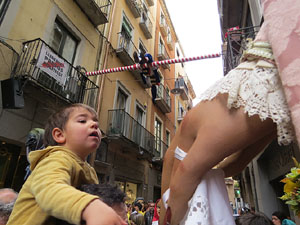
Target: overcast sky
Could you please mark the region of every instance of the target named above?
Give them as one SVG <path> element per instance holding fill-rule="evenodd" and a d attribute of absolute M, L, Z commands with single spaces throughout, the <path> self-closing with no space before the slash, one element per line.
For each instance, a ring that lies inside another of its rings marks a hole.
<path fill-rule="evenodd" d="M 217 0 L 165 0 L 169 12 L 176 32 L 184 51 L 186 57 L 195 56 L 199 56 L 207 54 L 220 53 L 221 51 L 221 39 L 219 17 L 217 7 Z M 192 83 L 196 96 L 198 96 L 216 81 L 223 76 L 223 66 L 221 57 L 214 59 L 208 59 L 195 61 L 186 63 L 185 66 L 187 74 Z M 198 103 L 197 98 L 193 103 Z"/>

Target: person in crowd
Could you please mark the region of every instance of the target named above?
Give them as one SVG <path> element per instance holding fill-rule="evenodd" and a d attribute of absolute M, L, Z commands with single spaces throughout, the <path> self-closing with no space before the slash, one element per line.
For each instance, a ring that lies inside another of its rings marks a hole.
<path fill-rule="evenodd" d="M 297 19 L 300 11 L 300 5 L 295 6 L 293 2 L 288 3 L 276 0 L 263 0 L 264 22 L 254 41 L 249 44 L 248 48 L 243 54 L 240 65 L 231 71 L 200 96 L 200 102 L 188 112 L 176 133 L 164 157 L 162 180 L 162 194 L 166 208 L 164 206 L 161 220 L 168 224 L 194 224 L 198 223 L 207 224 L 233 224 L 231 209 L 227 211 L 228 199 L 223 200 L 222 194 L 218 195 L 219 199 L 206 198 L 212 192 L 217 193 L 224 192 L 226 187 L 219 188 L 217 184 L 224 181 L 224 177 L 236 175 L 276 137 L 279 144 L 287 145 L 294 141 L 296 136 L 300 138 L 300 111 L 298 106 L 300 101 L 299 90 L 299 64 L 300 56 L 295 48 L 299 42 L 299 35 L 300 23 L 290 17 L 292 13 Z M 219 169 L 211 169 L 217 166 Z M 284 32 L 285 38 L 281 37 Z M 214 211 L 223 212 L 218 214 Z"/>
<path fill-rule="evenodd" d="M 248 212 L 239 217 L 236 221 L 236 225 L 272 225 L 272 222 L 265 214 L 257 212 L 258 213 L 254 213 Z"/>
<path fill-rule="evenodd" d="M 86 184 L 81 186 L 80 186 L 79 190 L 80 190 L 87 193 L 98 196 L 102 201 L 113 209 L 124 221 L 128 223 L 127 212 L 127 207 L 125 203 L 126 195 L 125 193 L 120 190 L 117 186 L 115 186 L 108 184 Z M 56 225 L 69 225 L 69 223 L 65 221 L 57 219 Z"/>
<path fill-rule="evenodd" d="M 154 201 L 148 201 L 148 207 L 144 215 L 145 223 L 145 225 L 151 225 L 152 223 L 152 221 L 154 214 L 155 203 L 152 202 Z"/>
<path fill-rule="evenodd" d="M 19 194 L 12 189 L 8 188 L 2 188 L 4 189 L 0 189 L 0 225 L 4 225 L 6 224 L 11 213 L 15 202 L 17 198 L 18 195 Z"/>
<path fill-rule="evenodd" d="M 129 225 L 130 225 L 130 216 L 132 212 L 133 206 L 132 208 L 132 204 L 128 203 L 126 204 L 127 208 L 127 220 Z"/>
<path fill-rule="evenodd" d="M 154 215 L 152 221 L 152 225 L 158 225 L 159 223 L 160 213 L 160 209 L 161 199 L 158 199 L 155 204 L 154 213 Z"/>
<path fill-rule="evenodd" d="M 44 141 L 45 149 L 31 152 L 29 156 L 31 174 L 23 185 L 8 222 L 8 225 L 22 224 L 22 225 L 45 224 L 53 224 L 56 218 L 64 220 L 72 224 L 80 224 L 83 220 L 88 225 L 92 224 L 103 225 L 125 225 L 126 223 L 114 210 L 99 199 L 99 196 L 89 194 L 76 189 L 79 185 L 98 183 L 96 172 L 86 161 L 88 155 L 93 152 L 99 147 L 101 140 L 101 133 L 98 122 L 97 114 L 93 108 L 83 104 L 73 104 L 65 107 L 50 116 L 45 127 Z"/>
<path fill-rule="evenodd" d="M 241 209 L 240 207 L 238 214 L 241 215 L 246 214 L 252 211 L 250 209 L 246 207 L 242 207 Z"/>
<path fill-rule="evenodd" d="M 282 212 L 280 211 L 276 211 L 272 213 L 272 221 L 274 225 L 296 225 L 293 221 L 287 218 L 287 216 Z"/>
<path fill-rule="evenodd" d="M 142 210 L 141 212 L 143 206 L 142 205 L 139 201 L 135 201 L 134 206 L 135 211 L 130 215 L 130 221 L 132 225 L 134 224 L 137 225 L 144 225 L 145 223 L 144 218 L 144 214 L 143 216 Z"/>

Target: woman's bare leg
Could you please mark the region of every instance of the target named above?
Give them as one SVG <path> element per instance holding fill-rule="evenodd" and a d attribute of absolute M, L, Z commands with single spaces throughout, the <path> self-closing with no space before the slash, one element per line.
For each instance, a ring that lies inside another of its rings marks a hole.
<path fill-rule="evenodd" d="M 264 137 L 257 142 L 251 145 L 245 149 L 239 151 L 231 155 L 224 160 L 218 164 L 218 168 L 222 169 L 225 173 L 225 177 L 231 177 L 237 175 L 244 170 L 244 169 L 253 159 L 255 157 L 267 147 L 277 136 L 276 130 L 275 132 L 269 135 Z"/>
<path fill-rule="evenodd" d="M 275 124 L 269 119 L 262 122 L 258 116 L 248 117 L 243 108 L 227 110 L 227 94 L 217 96 L 214 100 L 201 103 L 188 113 L 183 122 L 174 142 L 179 143 L 179 147 L 185 151 L 190 152 L 182 162 L 173 161 L 173 166 L 170 184 L 171 194 L 168 202 L 172 212 L 172 224 L 176 224 L 181 220 L 185 213 L 188 200 L 190 199 L 202 177 L 206 172 L 225 158 L 238 151 L 246 148 L 256 142 L 263 137 L 273 132 L 276 128 Z"/>

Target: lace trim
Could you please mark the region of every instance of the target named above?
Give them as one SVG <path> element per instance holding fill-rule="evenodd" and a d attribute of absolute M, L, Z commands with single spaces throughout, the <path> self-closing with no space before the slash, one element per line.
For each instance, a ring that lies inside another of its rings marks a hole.
<path fill-rule="evenodd" d="M 249 116 L 258 115 L 262 121 L 270 117 L 277 125 L 278 143 L 286 145 L 291 143 L 295 138 L 293 126 L 292 126 L 290 114 L 279 78 L 278 72 L 276 68 L 267 68 L 255 67 L 252 69 L 239 69 L 237 68 L 230 71 L 227 76 L 226 76 L 217 82 L 210 88 L 200 96 L 200 101 L 211 100 L 220 93 L 228 93 L 228 100 L 227 104 L 228 108 L 235 108 L 244 107 L 244 110 Z"/>
<path fill-rule="evenodd" d="M 186 220 L 184 220 L 179 224 L 182 225 L 193 225 L 191 224 L 200 225 L 205 225 L 210 224 L 209 221 L 209 207 L 208 200 L 206 197 L 199 195 L 195 195 L 189 203 L 189 209 L 188 214 Z"/>
<path fill-rule="evenodd" d="M 273 64 L 275 64 L 275 60 L 273 54 L 270 43 L 264 42 L 251 42 L 248 44 L 248 48 L 243 52 L 243 55 L 241 59 L 242 62 L 248 60 L 262 59 L 267 61 Z"/>

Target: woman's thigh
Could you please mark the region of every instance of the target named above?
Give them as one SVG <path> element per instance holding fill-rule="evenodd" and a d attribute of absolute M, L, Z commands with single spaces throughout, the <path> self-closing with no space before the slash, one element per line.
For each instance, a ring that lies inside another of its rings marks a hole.
<path fill-rule="evenodd" d="M 211 101 L 201 102 L 188 116 L 187 120 L 184 120 L 180 130 L 179 131 L 181 135 L 178 135 L 178 144 L 185 152 L 189 152 L 187 158 L 189 162 L 188 165 L 192 167 L 196 166 L 197 168 L 202 167 L 203 172 L 207 171 L 225 158 L 236 152 L 246 148 L 259 140 L 263 137 L 273 132 L 276 130 L 276 126 L 271 119 L 261 120 L 257 115 L 249 117 L 244 111 L 244 107 L 229 109 L 227 107 L 227 94 L 221 94 Z M 173 174 L 179 165 L 179 161 L 173 163 Z"/>

